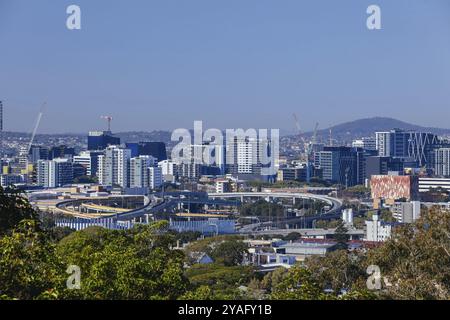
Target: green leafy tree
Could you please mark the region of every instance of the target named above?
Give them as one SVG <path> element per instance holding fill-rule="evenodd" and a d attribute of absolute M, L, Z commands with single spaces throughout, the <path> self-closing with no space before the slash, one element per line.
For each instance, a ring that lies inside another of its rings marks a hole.
<path fill-rule="evenodd" d="M 366 272 L 367 264 L 365 255 L 361 253 L 349 253 L 344 250 L 339 250 L 327 253 L 324 257 L 316 256 L 310 257 L 306 259 L 305 264 L 314 279 L 320 286 L 324 290 L 332 290 L 334 294 L 338 296 L 344 292 L 349 292 L 353 290 L 357 290 L 366 289 L 366 284 L 367 276 Z"/>
<path fill-rule="evenodd" d="M 337 243 L 336 244 L 336 248 L 339 250 L 347 250 L 348 248 L 348 243 L 349 239 L 348 230 L 342 220 L 339 220 L 337 227 L 334 234 L 334 239 Z"/>
<path fill-rule="evenodd" d="M 285 268 L 279 268 L 269 273 L 264 276 L 260 283 L 260 287 L 270 293 L 271 292 L 273 288 L 275 288 L 285 279 L 288 274 L 288 270 Z"/>
<path fill-rule="evenodd" d="M 234 241 L 232 240 L 238 241 L 242 240 L 242 236 L 230 235 L 222 235 L 220 236 L 210 237 L 191 242 L 189 244 L 184 250 L 186 257 L 186 262 L 191 265 L 196 263 L 196 257 L 198 253 L 205 253 L 212 257 L 213 256 L 213 252 L 217 246 L 224 242 L 229 241 Z"/>
<path fill-rule="evenodd" d="M 275 203 L 271 203 L 262 199 L 252 203 L 246 203 L 240 207 L 240 216 L 257 216 L 261 217 L 265 219 L 274 218 L 283 218 L 285 213 L 284 207 L 282 205 Z"/>
<path fill-rule="evenodd" d="M 448 211 L 433 208 L 429 211 L 425 211 L 420 219 L 416 223 L 403 225 L 394 231 L 392 238 L 376 249 L 369 251 L 368 256 L 368 263 L 379 266 L 383 280 L 381 283 L 383 287 L 382 295 L 392 299 L 450 299 L 450 216 Z"/>
<path fill-rule="evenodd" d="M 188 243 L 195 241 L 200 238 L 202 234 L 199 232 L 189 231 L 185 231 L 187 232 L 173 232 L 173 233 L 175 237 L 181 244 Z"/>
<path fill-rule="evenodd" d="M 296 241 L 300 239 L 301 239 L 302 235 L 300 233 L 296 232 L 292 232 L 290 233 L 286 236 L 284 238 L 285 241 Z"/>
<path fill-rule="evenodd" d="M 319 286 L 314 280 L 310 272 L 305 268 L 297 266 L 290 269 L 288 273 L 280 283 L 273 288 L 271 298 L 275 300 L 323 300 L 329 298 L 326 294 L 325 295 Z"/>
<path fill-rule="evenodd" d="M 33 209 L 27 198 L 18 190 L 13 188 L 4 189 L 3 187 L 0 187 L 0 236 L 12 230 L 17 227 L 22 220 L 31 220 L 38 221 L 38 216 L 37 212 Z"/>
<path fill-rule="evenodd" d="M 211 256 L 216 262 L 224 264 L 226 266 L 236 266 L 242 263 L 245 256 L 248 251 L 248 246 L 241 241 L 233 240 L 229 240 L 221 243 L 214 248 L 211 252 Z"/>
<path fill-rule="evenodd" d="M 196 300 L 200 301 L 209 300 L 230 300 L 235 298 L 235 295 L 226 294 L 213 290 L 211 287 L 203 285 L 191 291 L 189 291 L 182 296 L 181 295 L 180 300 Z"/>
<path fill-rule="evenodd" d="M 201 294 L 206 294 L 205 287 L 209 288 L 208 293 L 211 297 L 207 299 L 238 299 L 242 298 L 243 294 L 238 288 L 242 286 L 246 287 L 251 280 L 254 274 L 254 270 L 253 267 L 247 266 L 225 266 L 217 263 L 204 265 L 200 264 L 194 265 L 190 268 L 186 270 L 186 276 L 189 280 L 191 289 L 188 296 L 184 297 L 190 299 Z"/>
<path fill-rule="evenodd" d="M 66 267 L 61 258 L 57 253 L 55 245 L 42 232 L 35 221 L 31 220 L 24 220 L 10 234 L 0 238 L 0 296 L 16 299 L 26 300 L 35 299 L 55 299 L 59 298 L 64 289 L 67 274 L 65 274 Z"/>
<path fill-rule="evenodd" d="M 143 225 L 128 231 L 115 231 L 99 228 L 91 228 L 71 234 L 60 242 L 58 246 L 58 251 L 68 264 L 78 265 L 82 270 L 81 290 L 72 291 L 68 293 L 67 298 L 96 299 L 175 299 L 186 291 L 187 281 L 183 274 L 183 267 L 184 255 L 179 250 L 172 250 L 175 238 L 167 232 L 167 222 L 159 222 L 148 226 Z"/>

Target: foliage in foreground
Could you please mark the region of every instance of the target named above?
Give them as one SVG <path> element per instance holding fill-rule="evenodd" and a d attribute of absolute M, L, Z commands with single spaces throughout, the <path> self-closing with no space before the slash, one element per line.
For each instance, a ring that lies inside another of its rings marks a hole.
<path fill-rule="evenodd" d="M 307 259 L 304 266 L 295 266 L 289 270 L 279 269 L 264 276 L 259 274 L 251 267 L 240 265 L 247 251 L 240 237 L 216 237 L 192 242 L 186 250 L 187 254 L 194 251 L 207 252 L 216 261 L 212 264 L 184 266 L 189 261 L 183 251 L 173 249 L 179 235 L 167 231 L 167 222 L 160 222 L 124 231 L 113 231 L 95 227 L 77 232 L 43 228 L 26 199 L 16 192 L 6 192 L 2 189 L 0 193 L 0 299 L 228 299 L 307 299 L 311 300 L 350 299 L 450 299 L 450 213 L 435 208 L 425 213 L 415 224 L 405 225 L 395 231 L 392 239 L 369 251 L 349 252 L 345 245 L 347 238 L 343 226 L 335 239 L 341 244 L 340 249 L 325 256 Z M 67 290 L 66 282 L 69 276 L 66 272 L 68 265 L 78 265 L 81 269 L 81 288 L 77 290 Z M 381 272 L 380 290 L 369 291 L 366 284 L 368 279 L 367 268 L 370 264 L 378 266 Z M 190 240 L 198 235 L 189 235 Z"/>

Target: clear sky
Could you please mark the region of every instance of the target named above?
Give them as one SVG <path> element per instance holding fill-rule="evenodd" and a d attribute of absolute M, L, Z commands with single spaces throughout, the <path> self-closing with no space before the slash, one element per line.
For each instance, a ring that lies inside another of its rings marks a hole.
<path fill-rule="evenodd" d="M 183 127 L 192 128 L 194 120 L 203 120 L 207 128 L 278 128 L 289 130 L 295 128 L 292 113 L 297 113 L 303 128 L 308 131 L 318 121 L 322 128 L 348 120 L 374 116 L 387 116 L 427 126 L 450 127 L 450 0 L 156 0 L 0 0 L 0 99 L 5 100 L 5 130 L 31 131 L 41 103 L 47 100 L 48 106 L 39 132 L 82 132 L 106 127 L 99 116 L 113 115 L 113 131 L 168 129 Z M 80 5 L 82 12 L 82 31 L 69 31 L 66 27 L 66 7 L 71 4 Z M 369 4 L 378 4 L 382 11 L 382 30 L 370 31 L 366 28 L 366 10 Z"/>

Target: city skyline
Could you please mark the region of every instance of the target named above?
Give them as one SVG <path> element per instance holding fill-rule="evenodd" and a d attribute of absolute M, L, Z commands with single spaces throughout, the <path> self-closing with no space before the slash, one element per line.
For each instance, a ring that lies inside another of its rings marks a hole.
<path fill-rule="evenodd" d="M 450 300 L 450 22 L 450 0 L 230 0 L 226 1 L 122 0 L 0 0 L 0 304 L 18 301 L 147 301 L 150 311 L 158 311 L 158 300 L 165 314 L 186 317 L 256 316 L 269 318 L 304 304 L 322 313 L 314 301 L 326 301 L 323 306 L 344 305 L 345 301 Z M 126 312 L 131 308 L 112 308 Z"/>
<path fill-rule="evenodd" d="M 156 1 L 138 2 L 131 7 L 124 2 L 99 2 L 75 1 L 82 9 L 83 24 L 81 30 L 70 31 L 65 27 L 67 0 L 56 4 L 50 1 L 29 2 L 4 0 L 0 2 L 0 40 L 9 45 L 2 48 L 0 83 L 5 110 L 5 131 L 30 132 L 43 101 L 47 101 L 48 105 L 39 133 L 79 133 L 106 128 L 99 116 L 114 115 L 113 132 L 132 131 L 172 130 L 176 128 L 190 128 L 194 120 L 203 120 L 209 127 L 224 128 L 277 128 L 293 131 L 292 113 L 298 113 L 303 131 L 311 131 L 317 121 L 324 128 L 353 119 L 365 118 L 382 115 L 425 126 L 447 128 L 450 75 L 450 62 L 445 58 L 450 52 L 449 3 L 445 1 L 415 1 L 413 5 L 407 1 L 376 1 L 382 12 L 382 30 L 367 30 L 365 23 L 367 18 L 366 9 L 373 1 L 351 1 L 345 4 L 332 1 L 289 1 L 281 5 L 265 1 L 210 3 L 204 1 L 176 4 Z"/>

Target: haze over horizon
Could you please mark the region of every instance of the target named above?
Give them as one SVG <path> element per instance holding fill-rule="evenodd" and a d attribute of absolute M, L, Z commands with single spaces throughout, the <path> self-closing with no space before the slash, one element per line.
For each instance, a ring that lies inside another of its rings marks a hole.
<path fill-rule="evenodd" d="M 0 0 L 0 40 L 3 45 L 0 55 L 0 99 L 5 101 L 5 131 L 31 132 L 43 100 L 49 102 L 38 133 L 79 133 L 107 128 L 101 115 L 112 115 L 114 132 L 166 130 L 182 127 L 192 128 L 194 120 L 203 120 L 205 128 L 277 128 L 294 131 L 293 113 L 297 114 L 304 131 L 312 130 L 317 121 L 322 129 L 348 121 L 377 116 L 393 118 L 426 127 L 449 128 L 450 106 L 450 2 L 446 0 L 426 1 L 351 0 L 344 2 L 326 0 L 306 1 L 287 0 L 282 3 L 267 0 L 231 1 L 215 2 L 200 0 L 186 2 L 137 0 L 133 2 L 97 0 L 50 1 Z M 66 30 L 66 7 L 75 3 L 82 8 L 82 31 Z M 382 30 L 370 31 L 366 28 L 366 6 L 376 3 L 382 9 Z"/>
<path fill-rule="evenodd" d="M 418 123 L 410 123 L 399 119 L 377 116 L 374 117 L 357 119 L 353 119 L 340 123 L 335 124 L 330 127 L 320 127 L 319 125 L 318 131 L 327 131 L 332 128 L 341 128 L 346 125 L 354 125 L 354 123 L 360 123 L 360 128 L 366 128 L 367 124 L 364 123 L 368 121 L 370 122 L 374 120 L 381 120 L 385 119 L 390 122 L 395 122 L 404 123 L 405 126 L 399 125 L 388 126 L 391 130 L 396 128 L 408 130 L 409 127 L 421 127 L 425 129 L 431 129 L 449 131 L 450 134 L 450 127 L 441 127 L 425 126 Z M 123 133 L 134 132 L 171 132 L 174 130 L 169 128 L 164 129 L 136 130 L 125 130 L 117 131 L 112 129 L 113 133 L 119 134 Z M 72 135 L 86 135 L 88 131 L 84 132 L 69 131 L 63 132 L 40 132 L 38 130 L 37 134 L 52 135 L 65 135 L 63 134 Z M 298 135 L 298 129 L 296 128 L 280 128 L 280 135 Z M 20 134 L 32 134 L 28 131 L 10 131 L 6 130 L 5 132 Z M 89 130 L 90 131 L 102 131 L 107 129 L 103 126 Z M 312 134 L 314 130 L 302 130 L 302 134 Z M 204 131 L 212 128 L 203 126 Z M 381 127 L 386 127 L 385 121 Z M 187 128 L 189 130 L 193 130 L 192 126 Z M 226 130 L 226 128 L 218 128 L 221 130 Z M 381 131 L 389 129 L 378 129 Z M 374 132 L 377 130 L 374 127 Z M 246 127 L 241 129 L 247 129 Z"/>

